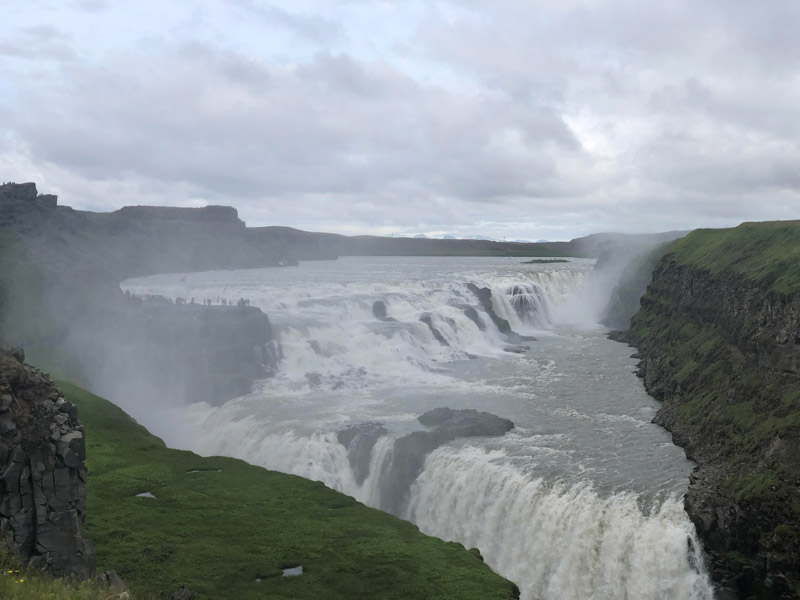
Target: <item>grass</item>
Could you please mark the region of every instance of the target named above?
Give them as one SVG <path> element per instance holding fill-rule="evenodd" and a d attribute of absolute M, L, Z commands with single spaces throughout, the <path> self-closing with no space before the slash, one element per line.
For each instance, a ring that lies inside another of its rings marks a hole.
<path fill-rule="evenodd" d="M 800 221 L 783 221 L 781 222 L 745 223 L 735 228 L 718 230 L 708 229 L 695 230 L 684 238 L 673 243 L 670 247 L 670 254 L 678 264 L 690 264 L 704 268 L 714 274 L 729 270 L 776 292 L 784 294 L 800 291 Z"/>
<path fill-rule="evenodd" d="M 129 600 L 142 600 L 142 597 L 124 596 L 112 590 L 105 584 L 95 581 L 85 581 L 81 582 L 70 579 L 54 579 L 36 570 L 24 568 L 18 558 L 0 551 L 0 597 L 4 600 L 121 600 L 125 598 Z"/>
<path fill-rule="evenodd" d="M 515 586 L 490 570 L 477 556 L 459 545 L 423 535 L 414 525 L 365 506 L 318 483 L 252 466 L 240 460 L 220 457 L 203 458 L 190 452 L 172 450 L 112 404 L 68 383 L 59 383 L 69 400 L 78 406 L 87 435 L 88 497 L 86 531 L 97 547 L 98 570 L 115 569 L 135 594 L 165 598 L 183 584 L 204 598 L 314 600 L 357 599 L 508 599 L 514 596 Z M 303 565 L 303 576 L 283 578 L 281 569 Z M 146 491 L 152 493 L 156 499 L 135 496 Z"/>

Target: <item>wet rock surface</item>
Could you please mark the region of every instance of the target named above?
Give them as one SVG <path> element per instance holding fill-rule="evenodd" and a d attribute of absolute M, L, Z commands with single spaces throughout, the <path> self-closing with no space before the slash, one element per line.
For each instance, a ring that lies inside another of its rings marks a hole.
<path fill-rule="evenodd" d="M 372 310 L 373 316 L 377 319 L 381 320 L 387 318 L 387 308 L 385 302 L 381 300 L 373 302 Z"/>
<path fill-rule="evenodd" d="M 360 486 L 369 474 L 372 451 L 378 439 L 388 433 L 386 429 L 382 424 L 374 422 L 368 422 L 346 427 L 337 433 L 337 440 L 348 449 L 348 458 L 354 473 L 356 481 Z"/>
<path fill-rule="evenodd" d="M 515 427 L 513 422 L 492 414 L 471 409 L 455 410 L 444 406 L 429 411 L 418 417 L 419 423 L 428 429 L 424 431 L 416 431 L 395 439 L 392 449 L 380 467 L 382 472 L 379 482 L 380 494 L 380 509 L 400 516 L 405 505 L 410 486 L 422 471 L 426 457 L 431 452 L 446 443 L 462 437 L 501 436 Z M 361 485 L 369 475 L 374 447 L 381 437 L 388 435 L 388 429 L 380 422 L 366 422 L 345 427 L 337 432 L 337 440 L 348 449 L 348 459 L 354 472 L 357 483 Z"/>
<path fill-rule="evenodd" d="M 426 314 L 422 316 L 418 320 L 427 326 L 438 343 L 443 346 L 450 346 L 446 339 L 442 334 L 435 326 L 433 322 L 433 318 L 431 314 Z"/>
<path fill-rule="evenodd" d="M 429 429 L 425 431 L 416 431 L 396 439 L 391 452 L 382 466 L 383 471 L 380 481 L 381 509 L 397 515 L 401 514 L 406 502 L 410 486 L 422 471 L 427 455 L 444 444 L 462 437 L 501 436 L 515 427 L 513 421 L 473 409 L 457 410 L 446 408 L 437 408 L 425 413 L 418 418 L 419 422 Z M 386 429 L 379 423 L 367 423 L 339 431 L 339 441 L 350 450 L 354 448 L 353 441 L 361 440 L 355 467 L 356 473 L 363 472 L 363 464 L 369 465 L 371 451 L 379 437 L 386 434 Z"/>
<path fill-rule="evenodd" d="M 11 551 L 27 560 L 30 566 L 46 570 L 56 576 L 74 575 L 84 579 L 94 572 L 94 552 L 91 542 L 83 537 L 86 504 L 85 432 L 79 420 L 76 407 L 68 402 L 46 374 L 24 363 L 24 354 L 19 348 L 0 348 L 0 542 Z"/>
<path fill-rule="evenodd" d="M 501 317 L 495 312 L 492 302 L 492 294 L 491 289 L 486 287 L 481 288 L 473 283 L 468 283 L 467 287 L 477 298 L 481 306 L 501 333 L 505 335 L 509 342 L 516 344 L 527 341 L 536 341 L 534 337 L 521 335 L 513 331 L 509 322 L 505 319 Z M 481 329 L 481 321 L 472 317 L 471 314 L 465 311 L 465 314 L 475 322 Z"/>

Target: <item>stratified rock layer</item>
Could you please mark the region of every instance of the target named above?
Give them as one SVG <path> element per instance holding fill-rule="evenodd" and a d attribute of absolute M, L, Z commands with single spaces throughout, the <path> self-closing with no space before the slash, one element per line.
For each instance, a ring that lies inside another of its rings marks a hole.
<path fill-rule="evenodd" d="M 0 356 L 0 542 L 10 550 L 28 560 L 30 566 L 47 570 L 57 576 L 74 575 L 85 579 L 94 572 L 94 553 L 91 543 L 83 537 L 86 503 L 86 480 L 84 432 L 75 406 L 67 402 L 47 375 L 24 363 L 24 355 L 20 349 L 2 348 Z"/>
<path fill-rule="evenodd" d="M 649 393 L 665 403 L 654 420 L 673 433 L 673 438 L 698 465 L 693 474 L 684 504 L 702 539 L 721 598 L 800 599 L 800 368 L 800 286 L 792 278 L 794 264 L 775 266 L 763 256 L 785 257 L 800 240 L 800 227 L 790 224 L 749 224 L 733 230 L 696 232 L 670 247 L 656 267 L 650 285 L 624 339 L 640 347 L 640 374 Z M 796 244 L 774 246 L 773 239 L 779 233 Z"/>

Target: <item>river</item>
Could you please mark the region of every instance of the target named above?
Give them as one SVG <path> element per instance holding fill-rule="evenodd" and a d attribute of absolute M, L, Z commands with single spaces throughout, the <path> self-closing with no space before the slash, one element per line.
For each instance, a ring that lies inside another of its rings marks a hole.
<path fill-rule="evenodd" d="M 245 298 L 268 314 L 283 356 L 276 376 L 257 383 L 252 393 L 219 407 L 197 404 L 138 415 L 135 407 L 124 407 L 170 445 L 209 455 L 231 455 L 261 466 L 318 480 L 371 506 L 392 510 L 432 535 L 480 549 L 488 565 L 520 586 L 523 600 L 710 600 L 713 596 L 694 529 L 681 505 L 692 465 L 664 430 L 650 423 L 658 407 L 636 376 L 630 347 L 608 340 L 599 320 L 610 284 L 595 273 L 593 260 L 573 259 L 566 263 L 521 264 L 521 258 L 379 257 L 301 263 L 298 267 L 162 275 L 130 280 L 122 285 L 130 292 L 217 301 Z M 388 498 L 385 478 L 395 438 L 423 428 L 415 419 L 419 414 L 439 406 L 476 409 L 511 419 L 517 427 L 503 437 L 458 439 L 431 452 L 417 480 Z M 362 481 L 336 434 L 343 426 L 378 421 L 389 431 L 370 450 L 368 475 Z M 493 311 L 519 333 L 537 340 L 508 342 L 468 285 L 490 288 Z M 387 318 L 375 317 L 375 302 L 384 304 Z"/>

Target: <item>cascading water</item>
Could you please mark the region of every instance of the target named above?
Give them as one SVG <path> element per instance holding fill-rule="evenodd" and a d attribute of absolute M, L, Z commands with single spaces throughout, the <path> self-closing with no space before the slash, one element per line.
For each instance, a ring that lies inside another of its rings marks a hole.
<path fill-rule="evenodd" d="M 202 453 L 232 455 L 269 468 L 319 480 L 372 506 L 388 509 L 418 524 L 427 533 L 480 548 L 488 564 L 520 585 L 524 599 L 711 599 L 712 591 L 703 570 L 697 538 L 680 502 L 691 466 L 666 433 L 649 423 L 657 406 L 643 391 L 625 347 L 605 339 L 584 299 L 596 296 L 591 261 L 529 266 L 503 259 L 380 258 L 304 264 L 297 268 L 218 272 L 149 277 L 124 284 L 132 293 L 231 300 L 244 297 L 271 316 L 283 354 L 279 375 L 259 383 L 251 394 L 217 408 L 199 404 L 156 415 L 131 413 L 172 444 Z M 396 440 L 424 428 L 415 417 L 437 406 L 478 409 L 514 420 L 516 429 L 502 437 L 457 439 L 429 452 L 418 477 L 391 482 Z M 366 422 L 367 438 L 346 444 L 339 435 L 343 427 Z"/>

